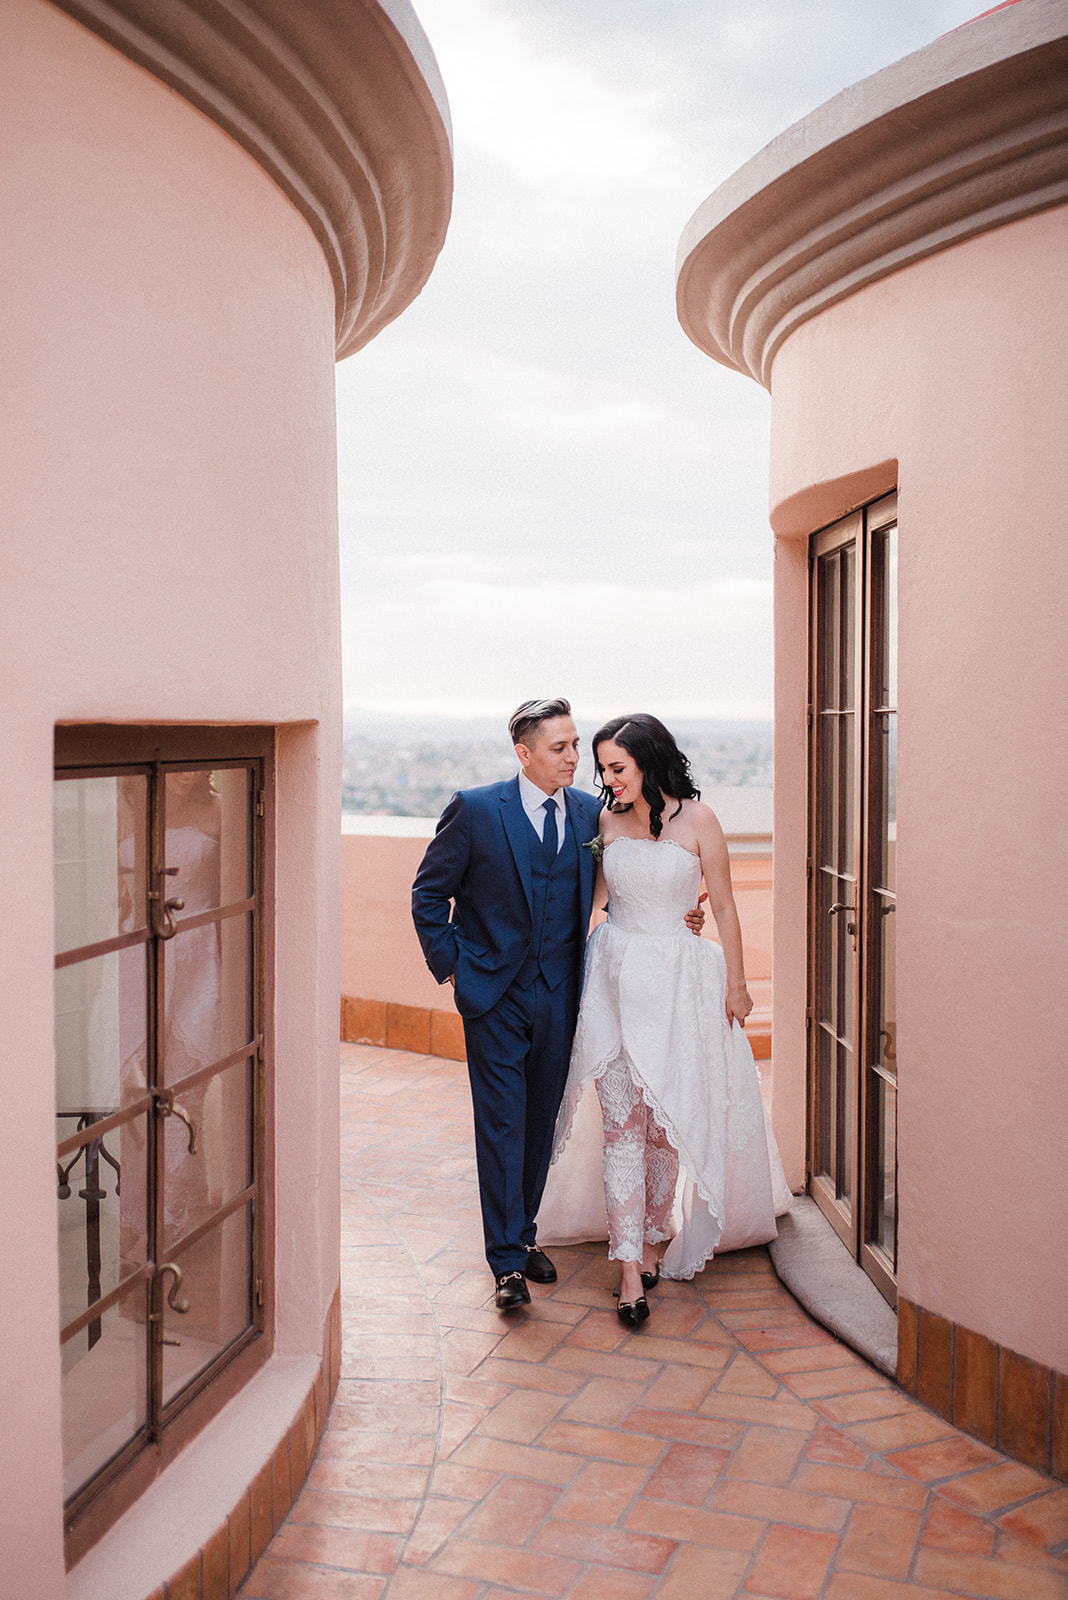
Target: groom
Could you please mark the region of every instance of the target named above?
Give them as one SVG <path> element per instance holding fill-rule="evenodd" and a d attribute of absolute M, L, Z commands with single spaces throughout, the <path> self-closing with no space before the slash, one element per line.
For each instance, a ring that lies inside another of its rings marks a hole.
<path fill-rule="evenodd" d="M 591 913 L 595 874 L 592 851 L 583 848 L 597 833 L 600 801 L 571 789 L 578 762 L 578 736 L 567 699 L 525 701 L 508 724 L 521 769 L 514 779 L 456 793 L 447 805 L 416 876 L 412 897 L 413 920 L 430 970 L 439 982 L 453 982 L 463 1023 L 474 1113 L 476 1152 L 486 1256 L 495 1278 L 495 1306 L 507 1311 L 530 1301 L 526 1281 L 555 1282 L 557 1269 L 537 1246 L 535 1223 L 549 1167 L 555 1122 L 566 1078 L 577 1015 L 582 956 Z"/>

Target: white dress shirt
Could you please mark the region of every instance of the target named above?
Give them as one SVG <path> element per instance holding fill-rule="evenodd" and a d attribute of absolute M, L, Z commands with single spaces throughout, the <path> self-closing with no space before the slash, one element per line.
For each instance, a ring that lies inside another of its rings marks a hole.
<path fill-rule="evenodd" d="M 518 778 L 520 797 L 527 815 L 539 839 L 543 836 L 545 816 L 544 803 L 549 796 L 539 787 L 526 777 L 525 773 L 521 771 Z M 558 845 L 557 850 L 561 848 L 564 842 L 566 819 L 565 796 L 563 788 L 558 788 L 552 797 L 556 802 Z"/>

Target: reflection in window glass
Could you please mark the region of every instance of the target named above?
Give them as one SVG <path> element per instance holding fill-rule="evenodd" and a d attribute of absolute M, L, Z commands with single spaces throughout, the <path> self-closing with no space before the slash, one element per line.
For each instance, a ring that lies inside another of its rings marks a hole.
<path fill-rule="evenodd" d="M 59 954 L 144 928 L 145 900 L 146 777 L 134 774 L 57 782 L 53 787 L 55 950 Z"/>
<path fill-rule="evenodd" d="M 69 1499 L 127 1445 L 146 1422 L 146 1391 L 145 1378 L 147 1315 L 146 1285 L 143 1281 L 133 1285 L 128 1293 L 102 1316 L 99 1337 L 90 1351 L 84 1347 L 78 1334 L 66 1343 L 81 1346 L 70 1360 L 64 1346 L 64 1373 L 62 1383 L 62 1413 L 65 1497 Z"/>
<path fill-rule="evenodd" d="M 241 1207 L 178 1259 L 184 1278 L 178 1295 L 189 1303 L 189 1310 L 181 1316 L 164 1304 L 164 1401 L 168 1402 L 250 1326 L 251 1208 Z"/>
<path fill-rule="evenodd" d="M 55 970 L 56 1111 L 109 1113 L 136 1100 L 144 1092 L 146 1039 L 146 947 L 140 944 Z"/>

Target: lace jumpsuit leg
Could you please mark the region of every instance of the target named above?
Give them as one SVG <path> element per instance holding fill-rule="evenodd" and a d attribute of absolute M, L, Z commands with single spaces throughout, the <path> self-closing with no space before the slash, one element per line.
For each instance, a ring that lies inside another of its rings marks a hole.
<path fill-rule="evenodd" d="M 644 1243 L 658 1243 L 671 1239 L 669 1224 L 678 1173 L 678 1155 L 651 1113 L 634 1081 L 625 1056 L 619 1056 L 596 1082 L 604 1124 L 604 1185 L 609 1234 L 609 1259 L 641 1262 Z"/>

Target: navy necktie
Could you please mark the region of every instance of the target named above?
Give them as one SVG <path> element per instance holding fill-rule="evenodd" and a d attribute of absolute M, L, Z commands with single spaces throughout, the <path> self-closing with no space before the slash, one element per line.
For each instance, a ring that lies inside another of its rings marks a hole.
<path fill-rule="evenodd" d="M 550 863 L 555 860 L 559 845 L 557 818 L 557 802 L 551 797 L 543 803 L 545 818 L 542 835 L 543 850 L 546 858 Z"/>

